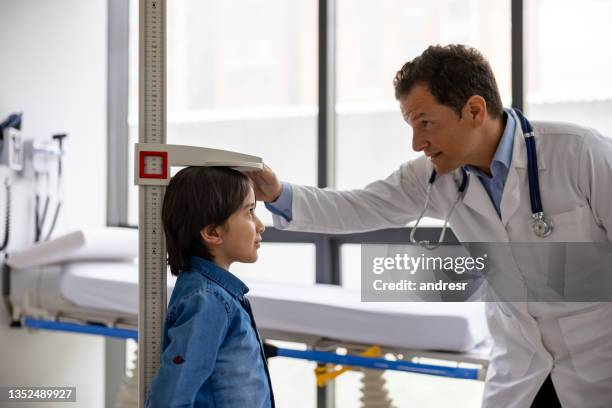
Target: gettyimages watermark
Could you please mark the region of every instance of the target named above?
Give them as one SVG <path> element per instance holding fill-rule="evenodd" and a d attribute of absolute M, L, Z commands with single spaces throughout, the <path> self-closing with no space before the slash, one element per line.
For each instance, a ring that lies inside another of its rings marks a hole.
<path fill-rule="evenodd" d="M 444 245 L 433 251 L 412 245 L 387 245 L 381 244 L 361 245 L 361 293 L 362 301 L 528 301 L 559 302 L 612 302 L 612 245 L 606 242 L 598 243 L 482 243 L 478 242 L 459 245 Z"/>

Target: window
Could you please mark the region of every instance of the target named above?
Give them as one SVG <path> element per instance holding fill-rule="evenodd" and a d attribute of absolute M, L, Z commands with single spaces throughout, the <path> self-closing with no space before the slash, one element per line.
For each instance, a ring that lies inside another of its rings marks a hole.
<path fill-rule="evenodd" d="M 461 43 L 476 47 L 487 57 L 493 68 L 504 103 L 509 106 L 511 100 L 510 81 L 511 72 L 510 55 L 510 0 L 492 2 L 485 0 L 460 0 L 413 1 L 391 0 L 383 2 L 374 2 L 366 0 L 338 0 L 337 22 L 338 26 L 337 45 L 338 62 L 337 67 L 338 101 L 336 107 L 338 118 L 337 153 L 337 188 L 360 188 L 371 181 L 385 177 L 395 170 L 404 162 L 418 156 L 411 148 L 411 129 L 402 119 L 394 94 L 392 82 L 395 74 L 403 64 L 423 52 L 428 45 L 435 44 Z"/>
<path fill-rule="evenodd" d="M 525 53 L 526 113 L 534 119 L 564 121 L 595 128 L 607 137 L 612 137 L 612 79 L 609 74 L 612 68 L 612 49 L 609 45 L 609 39 L 612 34 L 608 18 L 612 13 L 612 2 L 605 0 L 587 0 L 580 2 L 565 0 L 534 0 L 526 2 L 525 15 Z"/>
<path fill-rule="evenodd" d="M 260 156 L 284 179 L 303 184 L 316 184 L 316 152 L 317 96 L 316 3 L 303 0 L 292 2 L 276 0 L 240 0 L 203 2 L 195 0 L 167 1 L 167 143 L 199 146 L 232 150 Z M 138 140 L 137 126 L 138 114 L 138 1 L 132 1 L 130 15 L 130 57 L 129 114 L 130 146 Z M 132 187 L 129 196 L 129 222 L 137 224 L 138 199 L 137 187 Z M 271 217 L 262 204 L 256 212 L 267 225 L 271 224 Z"/>

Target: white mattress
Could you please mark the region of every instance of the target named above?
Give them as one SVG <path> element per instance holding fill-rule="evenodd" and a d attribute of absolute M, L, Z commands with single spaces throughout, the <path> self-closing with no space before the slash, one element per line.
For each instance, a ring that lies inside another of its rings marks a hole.
<path fill-rule="evenodd" d="M 270 330 L 306 334 L 344 341 L 420 350 L 468 351 L 474 348 L 489 337 L 485 319 L 484 303 L 437 303 L 415 302 L 393 303 L 360 303 L 360 292 L 335 286 L 319 284 L 306 286 L 277 283 L 248 281 L 249 295 L 258 327 L 262 330 Z M 99 262 L 66 264 L 62 273 L 58 275 L 60 295 L 80 307 L 108 310 L 136 315 L 138 308 L 138 269 L 136 264 Z M 168 300 L 175 281 L 170 274 L 168 280 Z"/>

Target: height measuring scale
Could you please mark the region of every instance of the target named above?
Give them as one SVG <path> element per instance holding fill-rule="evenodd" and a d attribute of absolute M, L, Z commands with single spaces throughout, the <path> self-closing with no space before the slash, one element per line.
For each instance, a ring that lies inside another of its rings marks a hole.
<path fill-rule="evenodd" d="M 166 144 L 166 54 L 165 50 L 166 28 L 166 0 L 140 0 L 139 75 L 139 143 L 135 144 L 134 166 L 134 179 L 139 188 L 139 291 L 138 344 L 139 406 L 143 408 L 148 388 L 160 365 L 163 328 L 167 307 L 167 279 L 166 248 L 161 217 L 165 186 L 170 182 L 170 166 L 227 166 L 243 171 L 262 170 L 262 158 L 229 151 L 199 147 Z"/>
<path fill-rule="evenodd" d="M 165 189 L 163 185 L 137 183 L 139 187 L 139 287 L 138 344 L 139 406 L 144 406 L 146 392 L 159 366 L 162 326 L 166 312 L 166 269 L 165 260 L 166 248 L 161 226 L 161 210 Z M 148 143 L 166 144 L 166 129 L 165 26 L 166 0 L 140 0 L 139 71 L 139 143 Z M 147 158 L 134 155 L 134 161 L 144 170 L 138 172 L 151 177 L 144 180 L 158 180 L 163 174 L 163 155 L 151 155 Z"/>

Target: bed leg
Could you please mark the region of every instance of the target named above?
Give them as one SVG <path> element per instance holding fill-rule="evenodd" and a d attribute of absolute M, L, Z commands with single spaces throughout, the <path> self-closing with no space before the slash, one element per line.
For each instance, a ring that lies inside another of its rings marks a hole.
<path fill-rule="evenodd" d="M 395 408 L 392 404 L 392 400 L 389 396 L 386 387 L 386 381 L 383 375 L 384 371 L 380 370 L 362 369 L 363 376 L 361 380 L 362 386 L 361 388 L 362 396 L 360 400 L 362 404 L 361 408 Z"/>

